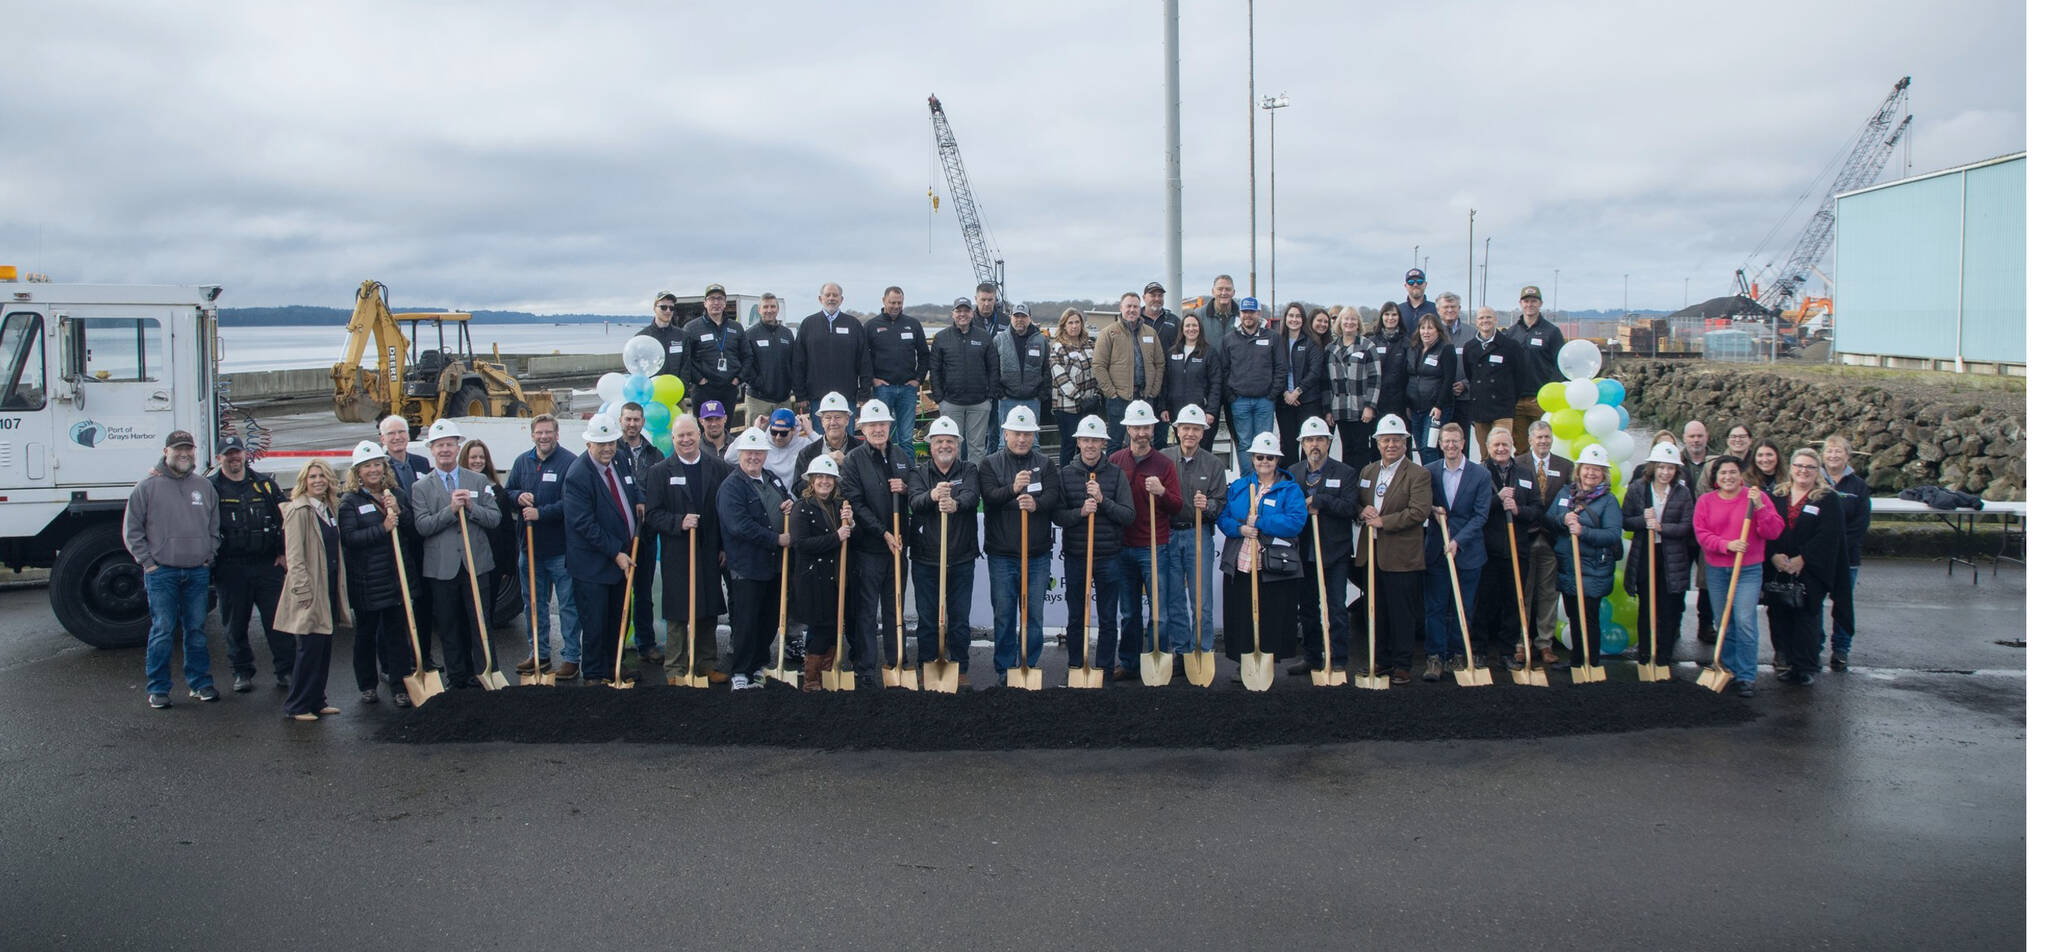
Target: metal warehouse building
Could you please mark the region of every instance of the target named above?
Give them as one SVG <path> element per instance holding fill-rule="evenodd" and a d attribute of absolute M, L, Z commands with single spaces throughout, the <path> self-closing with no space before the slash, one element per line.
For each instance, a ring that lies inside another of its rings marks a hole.
<path fill-rule="evenodd" d="M 1836 197 L 1837 233 L 1835 288 L 1836 360 L 1848 364 L 2006 374 L 2025 373 L 2025 153 L 2018 153 L 1842 194 Z"/>

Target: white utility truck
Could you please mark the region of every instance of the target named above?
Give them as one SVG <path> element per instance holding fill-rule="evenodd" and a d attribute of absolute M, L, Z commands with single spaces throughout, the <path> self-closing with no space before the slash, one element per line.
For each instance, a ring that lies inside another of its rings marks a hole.
<path fill-rule="evenodd" d="M 122 518 L 129 491 L 160 459 L 167 434 L 182 429 L 195 434 L 200 465 L 210 464 L 218 437 L 216 287 L 65 284 L 19 278 L 14 268 L 0 265 L 0 563 L 12 568 L 49 567 L 50 599 L 56 617 L 72 635 L 98 648 L 135 646 L 146 641 L 149 618 L 142 573 L 123 545 Z"/>

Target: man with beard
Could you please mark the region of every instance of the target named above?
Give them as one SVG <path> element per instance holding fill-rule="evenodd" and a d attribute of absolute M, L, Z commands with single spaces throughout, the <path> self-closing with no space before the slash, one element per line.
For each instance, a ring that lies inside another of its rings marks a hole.
<path fill-rule="evenodd" d="M 1349 613 L 1345 597 L 1348 587 L 1348 567 L 1354 553 L 1352 530 L 1360 504 L 1355 484 L 1357 471 L 1330 456 L 1333 433 L 1321 417 L 1309 417 L 1298 430 L 1298 444 L 1304 458 L 1289 468 L 1289 473 L 1302 488 L 1310 518 L 1317 521 L 1298 538 L 1299 547 L 1305 554 L 1299 613 L 1305 659 L 1289 668 L 1289 675 L 1305 675 L 1311 670 L 1329 667 L 1340 673 L 1348 663 Z M 1322 598 L 1328 598 L 1330 658 L 1323 657 Z M 1318 562 L 1322 567 L 1324 591 L 1319 597 L 1316 587 Z M 1322 543 L 1319 551 L 1314 545 L 1313 526 L 1320 526 Z"/>
<path fill-rule="evenodd" d="M 274 619 L 284 583 L 284 544 L 282 510 L 289 497 L 269 475 L 247 469 L 244 443 L 231 435 L 222 442 L 217 458 L 218 468 L 210 481 L 219 500 L 221 540 L 211 578 L 220 595 L 221 616 L 228 645 L 228 657 L 234 673 L 233 691 L 244 694 L 252 689 L 256 665 L 247 632 L 253 615 L 259 615 L 278 688 L 287 688 L 297 649 L 290 634 L 277 631 Z"/>
<path fill-rule="evenodd" d="M 219 504 L 213 486 L 195 471 L 195 442 L 190 432 L 179 430 L 167 436 L 161 462 L 132 489 L 124 516 L 125 547 L 142 569 L 151 618 L 145 661 L 148 704 L 157 709 L 170 707 L 170 662 L 174 635 L 182 630 L 184 674 L 192 699 L 209 702 L 220 699 L 211 674 L 205 631 L 210 568 L 219 544 Z"/>

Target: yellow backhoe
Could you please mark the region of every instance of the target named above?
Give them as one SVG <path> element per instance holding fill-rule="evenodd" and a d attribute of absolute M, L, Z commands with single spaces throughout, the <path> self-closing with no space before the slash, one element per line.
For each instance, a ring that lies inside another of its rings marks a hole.
<path fill-rule="evenodd" d="M 390 414 L 403 415 L 415 431 L 423 430 L 440 417 L 480 416 L 525 417 L 554 411 L 554 395 L 546 391 L 527 392 L 500 361 L 494 344 L 490 361 L 476 359 L 467 327 L 471 314 L 458 312 L 391 313 L 384 284 L 366 279 L 358 289 L 343 359 L 332 367 L 335 415 L 342 422 L 373 423 Z M 374 343 L 377 363 L 374 369 L 362 366 L 364 351 Z M 422 324 L 433 339 L 433 348 L 420 351 Z M 400 332 L 401 322 L 409 333 Z"/>

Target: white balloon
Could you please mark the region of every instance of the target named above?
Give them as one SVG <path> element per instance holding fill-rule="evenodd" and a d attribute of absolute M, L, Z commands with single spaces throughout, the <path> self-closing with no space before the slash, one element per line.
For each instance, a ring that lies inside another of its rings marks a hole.
<path fill-rule="evenodd" d="M 1572 408 L 1583 412 L 1599 404 L 1599 393 L 1597 384 L 1591 379 L 1581 377 L 1567 381 L 1565 385 L 1565 394 L 1568 405 Z"/>
<path fill-rule="evenodd" d="M 622 360 L 627 371 L 651 377 L 660 373 L 665 361 L 665 356 L 661 343 L 654 338 L 635 335 L 622 349 Z"/>
<path fill-rule="evenodd" d="M 603 404 L 613 404 L 622 400 L 624 387 L 629 378 L 626 374 L 615 372 L 608 372 L 599 378 L 596 385 L 597 392 Z"/>
<path fill-rule="evenodd" d="M 1568 341 L 1561 347 L 1557 360 L 1558 369 L 1570 380 L 1590 379 L 1598 375 L 1603 362 L 1599 349 L 1593 342 L 1581 339 Z"/>
<path fill-rule="evenodd" d="M 1617 431 L 1602 439 L 1601 444 L 1607 448 L 1611 459 L 1618 468 L 1630 461 L 1636 448 L 1634 438 L 1625 431 Z"/>
<path fill-rule="evenodd" d="M 1619 414 L 1612 405 L 1598 404 L 1584 411 L 1583 425 L 1586 431 L 1603 440 L 1621 430 Z"/>

